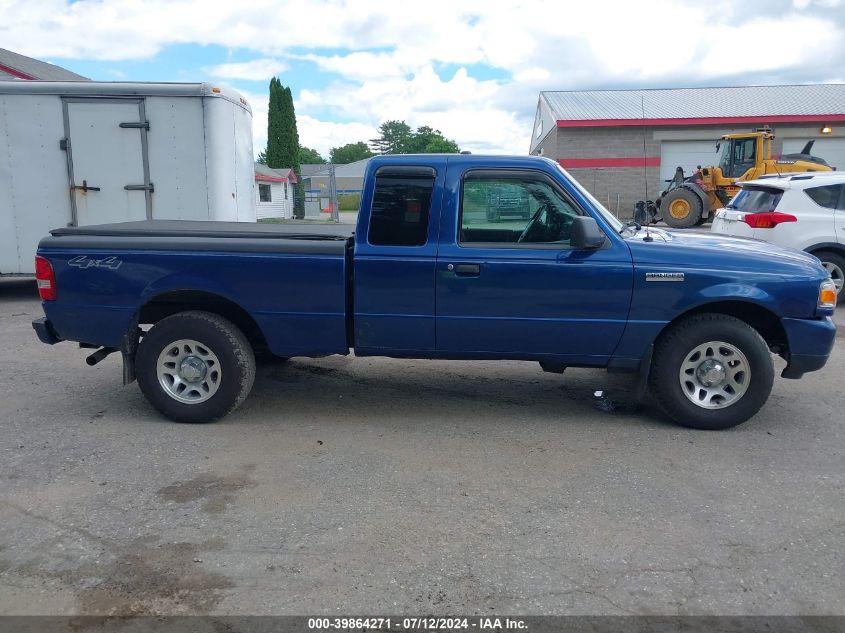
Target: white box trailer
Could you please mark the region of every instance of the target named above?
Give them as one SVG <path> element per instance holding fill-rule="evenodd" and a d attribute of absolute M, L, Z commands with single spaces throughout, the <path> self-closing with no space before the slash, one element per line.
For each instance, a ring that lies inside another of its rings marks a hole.
<path fill-rule="evenodd" d="M 252 113 L 248 103 L 236 92 L 204 83 L 163 83 L 0 81 L 0 274 L 33 274 L 36 243 L 55 227 L 151 219 L 216 220 L 252 222 L 256 220 L 252 139 Z"/>

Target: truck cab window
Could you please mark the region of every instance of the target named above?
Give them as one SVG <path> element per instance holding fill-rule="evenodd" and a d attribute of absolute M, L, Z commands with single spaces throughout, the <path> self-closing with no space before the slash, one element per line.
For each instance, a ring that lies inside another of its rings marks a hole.
<path fill-rule="evenodd" d="M 414 246 L 425 245 L 427 238 L 429 217 L 434 180 L 434 176 L 411 176 L 377 175 L 370 218 L 368 242 L 375 245 Z"/>
<path fill-rule="evenodd" d="M 470 174 L 464 181 L 462 201 L 460 242 L 465 243 L 499 243 L 505 245 L 556 244 L 566 247 L 569 243 L 573 217 L 580 215 L 576 208 L 550 184 L 541 179 L 525 179 L 518 177 L 474 177 Z"/>

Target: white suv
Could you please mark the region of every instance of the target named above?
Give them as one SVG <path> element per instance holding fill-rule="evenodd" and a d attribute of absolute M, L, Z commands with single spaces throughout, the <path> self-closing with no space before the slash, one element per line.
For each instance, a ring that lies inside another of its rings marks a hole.
<path fill-rule="evenodd" d="M 716 212 L 711 228 L 712 232 L 734 236 L 755 238 L 812 253 L 819 258 L 835 283 L 840 303 L 845 299 L 845 294 L 842 290 L 845 277 L 845 172 L 823 172 L 786 174 L 762 177 L 756 180 L 736 183 L 742 188 L 725 207 Z"/>

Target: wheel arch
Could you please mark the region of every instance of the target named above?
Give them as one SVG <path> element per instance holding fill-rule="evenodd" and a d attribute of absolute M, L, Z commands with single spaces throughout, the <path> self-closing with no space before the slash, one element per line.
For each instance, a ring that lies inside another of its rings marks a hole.
<path fill-rule="evenodd" d="M 698 305 L 678 315 L 663 327 L 655 338 L 655 342 L 671 327 L 686 318 L 699 314 L 709 313 L 722 314 L 734 317 L 746 323 L 758 332 L 772 351 L 782 356 L 788 355 L 788 338 L 779 317 L 769 309 L 756 303 L 739 300 L 719 300 Z"/>
<path fill-rule="evenodd" d="M 818 243 L 804 249 L 808 254 L 817 255 L 817 253 L 826 252 L 831 252 L 843 257 L 845 257 L 845 245 L 837 242 L 825 242 L 821 243 Z"/>
<path fill-rule="evenodd" d="M 246 310 L 235 302 L 219 294 L 207 291 L 182 289 L 163 291 L 150 297 L 141 305 L 136 314 L 138 325 L 153 325 L 165 318 L 181 312 L 199 310 L 216 314 L 230 321 L 243 332 L 253 349 L 262 350 L 267 348 L 266 338 L 260 326 Z"/>

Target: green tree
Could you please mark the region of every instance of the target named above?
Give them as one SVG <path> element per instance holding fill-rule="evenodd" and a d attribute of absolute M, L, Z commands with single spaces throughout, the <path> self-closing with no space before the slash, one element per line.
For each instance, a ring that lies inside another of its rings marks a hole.
<path fill-rule="evenodd" d="M 299 155 L 299 141 L 294 106 L 290 88 L 282 85 L 278 78 L 273 77 L 270 82 L 269 94 L 267 147 L 265 151 L 266 166 L 276 169 L 290 168 L 294 170 L 299 178 L 301 174 Z M 304 187 L 300 179 L 299 183 L 295 186 L 294 207 L 294 217 L 304 217 Z"/>
<path fill-rule="evenodd" d="M 299 159 L 300 165 L 305 164 L 325 164 L 327 161 L 315 150 L 304 146 L 300 146 L 299 151 Z"/>
<path fill-rule="evenodd" d="M 292 167 L 292 156 L 290 151 L 291 137 L 288 121 L 287 106 L 284 89 L 279 80 L 275 77 L 270 80 L 269 91 L 268 122 L 267 144 L 264 155 L 267 165 L 272 168 Z"/>
<path fill-rule="evenodd" d="M 423 149 L 421 153 L 459 153 L 460 149 L 456 142 L 450 139 L 447 139 L 443 137 L 435 137 L 430 140 Z"/>
<path fill-rule="evenodd" d="M 428 126 L 420 126 L 414 131 L 403 121 L 385 121 L 379 128 L 379 137 L 370 141 L 375 152 L 381 154 L 437 153 L 458 153 L 460 149 L 455 141 L 444 137 L 441 131 Z"/>
<path fill-rule="evenodd" d="M 355 143 L 351 143 L 330 149 L 330 162 L 334 164 L 346 164 L 372 157 L 373 153 L 365 142 L 359 142 Z"/>
<path fill-rule="evenodd" d="M 407 145 L 408 153 L 458 153 L 460 150 L 456 142 L 445 138 L 440 131 L 427 126 L 420 126 L 412 135 Z"/>
<path fill-rule="evenodd" d="M 266 156 L 266 151 L 261 150 L 258 155 L 256 159 L 256 162 L 266 165 L 267 161 Z"/>
<path fill-rule="evenodd" d="M 408 153 L 409 144 L 412 137 L 412 131 L 409 125 L 403 121 L 391 120 L 382 123 L 379 129 L 379 137 L 370 140 L 373 151 L 378 154 L 403 154 Z"/>

